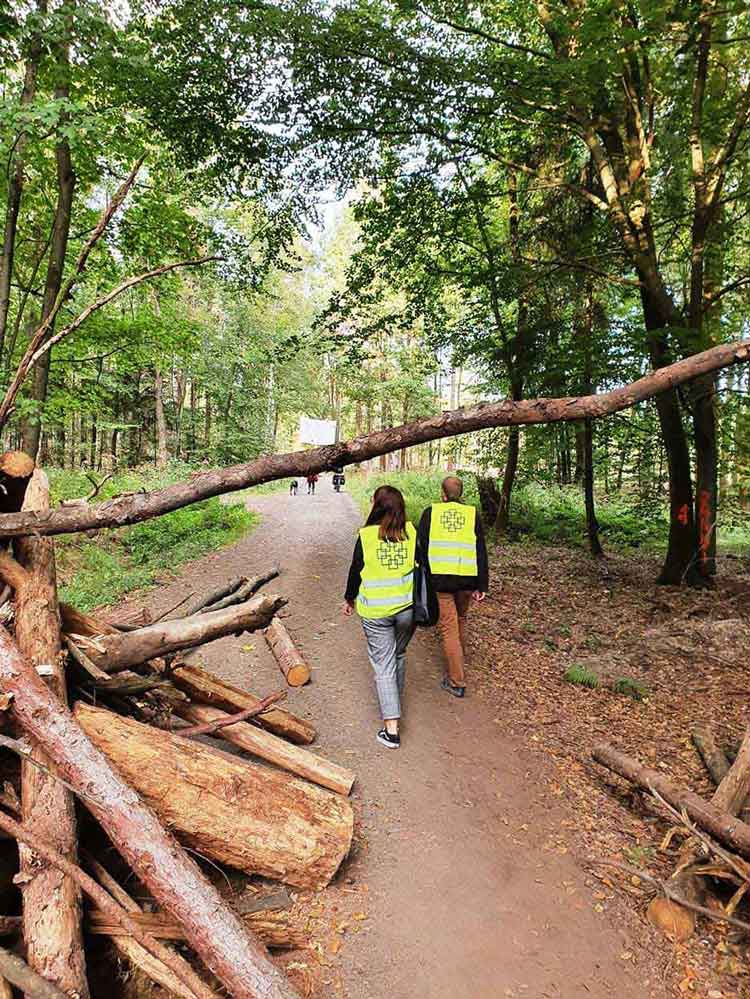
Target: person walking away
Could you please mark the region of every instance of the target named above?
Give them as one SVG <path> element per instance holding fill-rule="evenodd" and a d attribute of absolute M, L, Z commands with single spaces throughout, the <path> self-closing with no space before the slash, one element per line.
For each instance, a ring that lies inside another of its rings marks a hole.
<path fill-rule="evenodd" d="M 315 493 L 315 486 L 319 477 L 316 473 L 312 473 L 307 476 L 307 491 L 308 495 L 312 494 L 313 496 Z"/>
<path fill-rule="evenodd" d="M 291 480 L 289 488 L 289 496 L 293 495 L 296 496 L 298 492 L 298 481 L 295 479 Z"/>
<path fill-rule="evenodd" d="M 466 693 L 465 664 L 467 617 L 471 601 L 481 602 L 488 591 L 489 576 L 486 544 L 480 519 L 475 508 L 462 502 L 463 490 L 462 480 L 454 475 L 443 480 L 441 501 L 426 508 L 421 517 L 418 532 L 420 550 L 426 552 L 434 587 L 437 592 L 440 613 L 438 622 L 446 663 L 446 672 L 441 682 L 441 688 L 462 699 Z"/>
<path fill-rule="evenodd" d="M 391 749 L 400 748 L 401 700 L 405 685 L 406 650 L 415 630 L 413 615 L 413 581 L 417 533 L 413 525 L 407 521 L 404 500 L 400 490 L 385 484 L 374 493 L 372 508 L 364 526 L 359 532 L 348 577 L 343 612 L 350 617 L 356 606 L 366 638 L 368 655 L 373 671 L 383 725 L 375 737 L 384 747 Z"/>

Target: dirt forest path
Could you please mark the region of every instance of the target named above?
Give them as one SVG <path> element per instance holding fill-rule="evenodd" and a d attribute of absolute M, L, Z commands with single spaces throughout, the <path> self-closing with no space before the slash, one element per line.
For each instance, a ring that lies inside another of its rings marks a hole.
<path fill-rule="evenodd" d="M 203 591 L 226 578 L 280 564 L 283 577 L 271 586 L 290 598 L 284 621 L 303 648 L 313 670 L 313 684 L 289 694 L 289 708 L 315 721 L 320 735 L 316 747 L 325 756 L 354 769 L 358 777 L 353 796 L 358 818 L 355 848 L 332 887 L 315 900 L 324 927 L 321 949 L 326 963 L 323 995 L 365 999 L 504 999 L 510 997 L 577 999 L 663 999 L 667 988 L 646 961 L 636 968 L 626 959 L 636 944 L 608 913 L 597 913 L 586 876 L 570 855 L 556 849 L 556 839 L 567 815 L 542 789 L 539 757 L 531 757 L 506 735 L 501 708 L 475 695 L 459 702 L 440 690 L 441 655 L 433 633 L 418 632 L 409 650 L 402 749 L 388 752 L 374 741 L 379 718 L 359 621 L 342 617 L 340 607 L 359 514 L 350 496 L 335 494 L 326 478 L 316 496 L 276 494 L 250 500 L 248 505 L 262 513 L 261 526 L 236 546 L 200 559 L 147 601 L 155 610 L 165 609 L 190 590 Z M 222 639 L 200 651 L 199 659 L 225 678 L 263 694 L 279 688 L 279 674 L 260 636 Z"/>

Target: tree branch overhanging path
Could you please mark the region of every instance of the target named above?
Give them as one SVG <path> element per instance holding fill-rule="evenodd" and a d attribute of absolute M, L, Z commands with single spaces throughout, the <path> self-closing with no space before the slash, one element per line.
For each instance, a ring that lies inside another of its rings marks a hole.
<path fill-rule="evenodd" d="M 378 431 L 356 439 L 305 451 L 263 456 L 251 462 L 195 474 L 187 480 L 150 493 L 124 495 L 96 505 L 63 507 L 52 511 L 9 513 L 0 516 L 0 538 L 73 533 L 94 529 L 123 526 L 159 516 L 201 500 L 294 475 L 302 475 L 329 470 L 337 465 L 349 465 L 429 441 L 494 427 L 562 422 L 602 417 L 621 411 L 703 375 L 750 360 L 750 338 L 709 349 L 652 372 L 638 380 L 607 393 L 567 398 L 540 398 L 518 401 L 506 400 L 443 413 L 407 424 Z"/>

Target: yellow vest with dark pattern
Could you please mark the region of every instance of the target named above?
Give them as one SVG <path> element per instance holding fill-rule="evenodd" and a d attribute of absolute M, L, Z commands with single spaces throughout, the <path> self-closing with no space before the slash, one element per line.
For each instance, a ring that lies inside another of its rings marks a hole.
<path fill-rule="evenodd" d="M 395 542 L 379 538 L 379 525 L 374 525 L 362 528 L 359 532 L 363 552 L 364 562 L 356 605 L 358 614 L 364 618 L 383 618 L 397 613 L 410 607 L 413 602 L 413 577 L 416 547 L 416 531 L 412 523 L 406 523 L 406 540 Z"/>
<path fill-rule="evenodd" d="M 431 510 L 428 556 L 431 573 L 439 575 L 449 575 L 470 577 L 478 575 L 477 551 L 475 525 L 477 511 L 474 507 L 455 502 L 433 503 Z"/>

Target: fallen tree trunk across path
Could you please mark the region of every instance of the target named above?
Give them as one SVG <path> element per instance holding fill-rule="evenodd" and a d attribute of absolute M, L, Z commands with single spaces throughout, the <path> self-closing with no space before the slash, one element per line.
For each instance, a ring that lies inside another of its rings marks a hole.
<path fill-rule="evenodd" d="M 231 606 L 222 610 L 198 613 L 189 617 L 159 622 L 131 632 L 117 632 L 97 637 L 97 649 L 88 649 L 87 656 L 100 668 L 110 674 L 137 666 L 151 659 L 203 644 L 230 634 L 259 630 L 267 626 L 278 609 L 287 602 L 281 596 L 261 594 L 241 604 Z"/>
<path fill-rule="evenodd" d="M 187 480 L 153 492 L 117 497 L 103 503 L 87 506 L 63 507 L 47 513 L 11 513 L 0 515 L 0 538 L 29 534 L 52 535 L 127 525 L 149 519 L 207 498 L 294 475 L 301 476 L 359 462 L 429 441 L 492 427 L 539 424 L 596 418 L 621 411 L 698 377 L 750 359 L 750 339 L 709 349 L 659 369 L 634 382 L 607 393 L 570 398 L 541 398 L 521 401 L 505 400 L 447 412 L 401 426 L 385 429 L 354 440 L 298 452 L 264 456 L 248 463 L 195 474 Z"/>
<path fill-rule="evenodd" d="M 261 703 L 261 699 L 222 680 L 203 668 L 190 664 L 184 664 L 173 670 L 169 676 L 176 687 L 189 695 L 193 701 L 216 707 L 230 714 L 257 706 Z M 273 707 L 254 719 L 256 723 L 266 730 L 299 745 L 310 745 L 316 739 L 316 730 L 311 723 L 279 707 Z"/>
<path fill-rule="evenodd" d="M 43 682 L 32 665 L 23 659 L 5 629 L 0 628 L 0 688 L 13 696 L 9 714 L 55 763 L 58 774 L 79 793 L 81 798 L 133 870 L 157 900 L 184 927 L 189 944 L 236 999 L 299 999 L 298 994 L 270 960 L 265 949 L 257 942 L 192 860 L 158 821 L 154 813 L 124 781 L 103 754 L 91 742 L 69 712 Z"/>
<path fill-rule="evenodd" d="M 216 730 L 214 734 L 256 756 L 274 764 L 281 768 L 340 794 L 348 795 L 355 780 L 355 773 L 322 758 L 309 751 L 293 745 L 255 726 L 238 721 L 230 726 Z M 177 703 L 173 705 L 173 712 L 180 717 L 195 724 L 209 723 L 227 719 L 231 716 L 217 708 L 206 705 Z M 184 731 L 176 733 L 184 736 Z"/>
<path fill-rule="evenodd" d="M 641 765 L 634 759 L 606 744 L 599 744 L 592 751 L 592 756 L 595 761 L 629 781 L 649 791 L 655 792 L 676 809 L 685 812 L 693 822 L 719 841 L 746 858 L 750 860 L 750 826 L 692 792 L 677 786 L 670 780 L 657 771 Z"/>
<path fill-rule="evenodd" d="M 104 752 L 129 785 L 137 790 L 181 841 L 202 855 L 248 873 L 260 874 L 302 888 L 318 889 L 327 886 L 350 850 L 353 832 L 353 810 L 347 799 L 285 774 L 102 709 L 78 701 L 74 716 L 94 744 Z"/>

